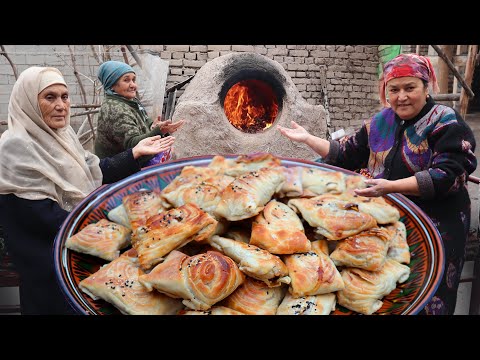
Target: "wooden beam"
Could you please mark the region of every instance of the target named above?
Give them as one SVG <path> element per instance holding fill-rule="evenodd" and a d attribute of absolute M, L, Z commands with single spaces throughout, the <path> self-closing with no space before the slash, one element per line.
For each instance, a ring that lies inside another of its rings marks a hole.
<path fill-rule="evenodd" d="M 467 84 L 453 64 L 443 52 L 441 48 L 437 45 L 431 45 L 442 59 L 446 62 L 448 66 L 452 71 L 454 75 L 462 85 L 465 90 L 467 95 L 470 97 L 474 97 L 474 94 L 469 85 Z"/>
<path fill-rule="evenodd" d="M 454 94 L 435 94 L 431 95 L 434 100 L 437 101 L 458 101 L 460 98 L 460 94 L 458 93 Z"/>
<path fill-rule="evenodd" d="M 469 47 L 466 66 L 465 73 L 465 82 L 470 86 L 472 82 L 475 65 L 476 56 L 478 49 L 478 45 L 470 45 Z M 460 114 L 464 119 L 467 112 L 469 99 L 465 94 L 465 89 L 462 89 L 460 100 Z M 474 96 L 469 95 L 470 98 Z"/>
<path fill-rule="evenodd" d="M 69 107 L 72 108 L 96 108 L 101 107 L 101 104 L 73 104 Z"/>
<path fill-rule="evenodd" d="M 129 51 L 132 55 L 135 60 L 140 67 L 141 68 L 143 69 L 143 65 L 141 60 L 137 53 L 133 48 L 131 45 L 125 45 Z"/>
<path fill-rule="evenodd" d="M 441 59 L 437 64 L 437 80 L 439 88 L 439 93 L 445 94 L 449 92 L 449 69 L 448 65 L 445 60 Z M 440 47 L 447 58 L 451 59 L 453 55 L 453 45 L 440 45 Z"/>

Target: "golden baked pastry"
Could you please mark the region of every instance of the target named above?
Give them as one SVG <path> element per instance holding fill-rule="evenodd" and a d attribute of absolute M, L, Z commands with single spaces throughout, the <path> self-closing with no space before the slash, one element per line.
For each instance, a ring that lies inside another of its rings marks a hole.
<path fill-rule="evenodd" d="M 351 190 L 349 190 L 340 195 L 341 198 L 347 201 L 357 204 L 360 212 L 366 213 L 371 215 L 374 217 L 378 224 L 386 224 L 393 223 L 399 220 L 400 214 L 397 208 L 387 203 L 384 197 L 366 197 L 357 195 Z"/>
<path fill-rule="evenodd" d="M 265 207 L 262 212 L 255 217 L 252 223 L 252 231 L 250 243 L 268 251 L 273 254 L 290 254 L 303 252 L 307 252 L 311 250 L 311 244 L 305 234 L 303 225 L 299 217 L 291 208 L 284 204 L 275 200 L 271 200 Z"/>
<path fill-rule="evenodd" d="M 111 261 L 119 257 L 120 253 L 120 250 L 130 245 L 130 230 L 124 226 L 108 220 L 106 219 L 102 219 L 95 223 L 91 223 L 72 236 L 67 239 L 65 244 L 66 248 L 79 252 L 95 256 L 106 260 Z"/>
<path fill-rule="evenodd" d="M 331 293 L 319 295 L 304 296 L 296 298 L 289 293 L 287 293 L 279 306 L 275 315 L 328 315 L 335 310 L 336 302 L 336 297 L 335 293 Z"/>
<path fill-rule="evenodd" d="M 345 191 L 346 186 L 344 173 L 337 171 L 326 171 L 315 168 L 303 167 L 302 179 L 303 197 L 312 197 L 328 193 L 339 194 Z"/>
<path fill-rule="evenodd" d="M 156 291 L 152 292 L 143 286 L 137 279 L 144 274 L 143 270 L 139 267 L 137 255 L 135 249 L 130 249 L 116 259 L 100 268 L 99 270 L 83 280 L 79 284 L 79 288 L 94 300 L 102 299 L 114 305 L 122 314 L 137 315 L 174 315 L 184 306 L 178 299 L 174 299 Z"/>
<path fill-rule="evenodd" d="M 278 287 L 270 288 L 265 283 L 249 277 L 246 277 L 244 283 L 234 292 L 223 301 L 221 304 L 227 307 L 249 315 L 275 315 L 278 307 L 285 294 L 285 287 Z"/>
<path fill-rule="evenodd" d="M 236 221 L 249 218 L 258 214 L 271 199 L 273 195 L 277 190 L 285 178 L 283 172 L 280 168 L 263 168 L 258 171 L 256 171 L 237 177 L 231 184 L 227 186 L 223 192 L 222 197 L 215 211 L 216 215 L 221 216 L 231 221 Z"/>
<path fill-rule="evenodd" d="M 397 282 L 402 283 L 406 281 L 410 274 L 410 268 L 391 259 L 387 259 L 382 269 L 376 272 L 355 268 L 347 268 L 342 270 L 341 274 L 345 284 L 345 288 L 337 293 L 337 303 L 351 310 L 367 315 L 372 314 L 381 308 L 383 304 L 381 299 L 392 292 L 396 287 Z"/>
<path fill-rule="evenodd" d="M 284 261 L 288 269 L 289 275 L 291 281 L 288 291 L 295 297 L 324 294 L 340 290 L 344 287 L 342 278 L 334 263 L 322 250 L 322 246 L 315 241 L 312 244 L 312 251 L 304 253 L 289 255 L 284 256 Z"/>
<path fill-rule="evenodd" d="M 191 257 L 178 251 L 174 250 L 166 257 L 164 262 L 156 266 L 150 273 L 140 276 L 139 280 L 147 289 L 152 290 L 154 288 L 163 293 L 175 298 L 182 298 L 184 305 L 193 310 L 208 310 L 215 304 L 235 291 L 245 280 L 245 276 L 232 259 L 216 251 L 209 251 Z"/>
<path fill-rule="evenodd" d="M 137 230 L 132 237 L 132 245 L 137 250 L 141 267 L 145 270 L 150 269 L 157 264 L 162 261 L 164 255 L 168 254 L 172 249 L 177 249 L 193 240 L 200 241 L 205 240 L 213 234 L 217 225 L 217 221 L 211 216 L 196 205 L 191 202 L 177 208 L 174 208 L 148 218 L 145 225 Z"/>
<path fill-rule="evenodd" d="M 145 224 L 148 218 L 163 211 L 164 209 L 161 198 L 158 192 L 144 189 L 133 193 L 125 195 L 122 199 L 122 202 L 130 222 L 132 231 L 134 231 Z"/>
<path fill-rule="evenodd" d="M 220 155 L 215 156 L 208 166 L 217 170 L 221 173 L 235 177 L 243 175 L 253 171 L 257 171 L 262 168 L 267 168 L 280 166 L 282 160 L 268 153 L 254 153 L 256 154 L 241 155 L 234 159 L 227 159 Z"/>
<path fill-rule="evenodd" d="M 288 204 L 291 208 L 300 213 L 310 226 L 314 227 L 316 232 L 324 236 L 330 240 L 339 240 L 356 234 L 362 231 L 373 227 L 377 225 L 375 219 L 370 215 L 359 211 L 358 207 L 356 204 L 340 199 L 338 196 L 326 194 L 311 198 L 298 198 L 289 200 Z"/>
<path fill-rule="evenodd" d="M 214 216 L 214 212 L 221 198 L 222 190 L 212 185 L 202 183 L 198 184 L 184 185 L 162 196 L 174 207 L 179 207 L 188 203 L 194 203 L 202 210 Z"/>
<path fill-rule="evenodd" d="M 107 214 L 107 218 L 111 221 L 124 226 L 130 229 L 131 229 L 131 226 L 129 218 L 124 206 L 123 203 L 110 210 Z"/>
<path fill-rule="evenodd" d="M 287 167 L 281 166 L 285 177 L 285 180 L 280 189 L 278 190 L 277 195 L 280 197 L 297 197 L 302 195 L 303 193 L 302 179 L 303 167 L 298 166 L 292 167 Z"/>
<path fill-rule="evenodd" d="M 228 308 L 224 306 L 214 306 L 207 310 L 197 310 L 183 309 L 179 311 L 178 315 L 246 315 L 238 311 L 231 309 Z"/>
<path fill-rule="evenodd" d="M 350 190 L 359 189 L 363 189 L 367 187 L 367 184 L 365 183 L 366 177 L 365 177 L 361 175 L 346 175 L 345 177 L 346 191 Z"/>
<path fill-rule="evenodd" d="M 360 233 L 339 241 L 335 249 L 329 256 L 337 266 L 358 267 L 366 270 L 375 271 L 380 270 L 384 265 L 386 259 L 388 246 L 391 238 L 391 233 L 384 228 L 375 227 L 364 231 Z"/>
<path fill-rule="evenodd" d="M 401 263 L 408 264 L 410 263 L 410 258 L 411 256 L 408 243 L 407 242 L 407 234 L 405 225 L 402 221 L 398 221 L 390 225 L 386 226 L 386 229 L 390 231 L 392 234 L 387 253 L 387 257 L 397 261 Z"/>
<path fill-rule="evenodd" d="M 288 270 L 286 266 L 279 257 L 274 255 L 267 251 L 252 245 L 215 235 L 208 239 L 209 244 L 214 248 L 218 250 L 234 260 L 239 267 L 239 269 L 247 275 L 264 282 L 271 287 L 279 286 L 283 283 L 290 284 L 290 279 L 288 276 Z"/>

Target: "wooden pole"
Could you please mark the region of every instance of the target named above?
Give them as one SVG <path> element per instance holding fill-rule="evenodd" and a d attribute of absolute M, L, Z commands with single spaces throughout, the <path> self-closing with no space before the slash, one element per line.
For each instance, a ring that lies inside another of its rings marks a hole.
<path fill-rule="evenodd" d="M 478 49 L 478 45 L 470 45 L 468 50 L 468 54 L 466 63 L 465 74 L 465 81 L 469 87 L 472 82 L 475 65 L 475 60 Z M 468 107 L 469 97 L 474 97 L 473 91 L 472 93 L 473 95 L 468 97 L 466 95 L 465 89 L 462 89 L 460 100 L 460 114 L 464 119 L 467 112 Z"/>
<path fill-rule="evenodd" d="M 474 97 L 474 94 L 470 87 L 464 80 L 454 65 L 443 52 L 441 48 L 437 45 L 431 45 L 436 51 L 441 58 L 447 63 L 449 67 L 452 71 L 455 76 L 462 85 L 465 90 L 467 95 L 470 97 Z"/>
<path fill-rule="evenodd" d="M 453 87 L 452 92 L 453 94 L 457 94 L 458 92 L 458 81 L 456 77 L 454 77 L 453 82 Z M 456 48 L 456 56 L 460 56 L 461 55 L 462 45 L 457 45 Z M 453 102 L 453 107 L 456 108 L 457 108 L 457 101 L 459 100 L 457 100 Z M 457 70 L 460 70 L 460 66 L 457 67 Z"/>
<path fill-rule="evenodd" d="M 458 101 L 460 98 L 460 94 L 456 93 L 458 94 L 435 94 L 431 95 L 435 101 Z"/>
<path fill-rule="evenodd" d="M 437 63 L 437 80 L 439 88 L 439 92 L 442 94 L 446 94 L 449 93 L 448 84 L 449 86 L 449 68 L 447 62 L 443 58 L 439 58 L 442 60 Z M 440 47 L 448 59 L 451 59 L 453 55 L 453 45 L 440 45 Z"/>

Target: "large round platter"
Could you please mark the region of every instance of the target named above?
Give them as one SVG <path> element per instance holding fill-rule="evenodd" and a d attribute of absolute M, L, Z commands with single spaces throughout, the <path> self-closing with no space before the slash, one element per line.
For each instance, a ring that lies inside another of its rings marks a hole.
<path fill-rule="evenodd" d="M 185 165 L 200 166 L 207 166 L 214 156 L 199 156 L 174 161 L 146 168 L 130 177 L 108 186 L 103 186 L 93 192 L 72 211 L 56 236 L 54 250 L 57 279 L 73 308 L 80 314 L 107 315 L 121 313 L 112 305 L 102 300 L 94 301 L 79 289 L 78 285 L 80 281 L 97 271 L 106 261 L 89 255 L 78 253 L 65 248 L 65 243 L 68 238 L 89 224 L 107 217 L 107 213 L 120 204 L 123 197 L 142 188 L 150 189 L 163 188 L 175 178 Z M 444 251 L 439 232 L 425 213 L 406 197 L 398 194 L 390 194 L 385 197 L 388 202 L 398 208 L 407 230 L 407 241 L 411 250 L 410 276 L 406 282 L 398 285 L 396 289 L 383 299 L 383 307 L 374 314 L 417 314 L 432 297 L 441 280 L 444 268 Z M 283 166 L 295 166 L 314 167 L 329 171 L 340 171 L 350 175 L 355 173 L 337 167 L 310 161 L 288 158 L 281 158 Z M 333 315 L 350 315 L 357 314 L 338 305 Z M 226 157 L 233 158 L 237 156 L 231 155 Z"/>

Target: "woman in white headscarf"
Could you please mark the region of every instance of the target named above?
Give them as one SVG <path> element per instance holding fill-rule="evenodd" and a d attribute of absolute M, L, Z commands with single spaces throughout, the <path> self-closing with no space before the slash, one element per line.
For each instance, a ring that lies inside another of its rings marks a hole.
<path fill-rule="evenodd" d="M 22 314 L 67 314 L 72 312 L 55 280 L 53 260 L 53 241 L 59 228 L 71 210 L 90 193 L 103 184 L 117 181 L 140 170 L 138 160 L 141 156 L 152 155 L 170 149 L 175 138 L 155 136 L 144 139 L 135 146 L 113 157 L 100 160 L 96 155 L 84 150 L 70 124 L 70 102 L 67 85 L 62 75 L 55 67 L 30 67 L 21 73 L 12 90 L 8 110 L 8 129 L 0 137 L 0 217 L 8 250 L 20 275 L 20 298 Z"/>

